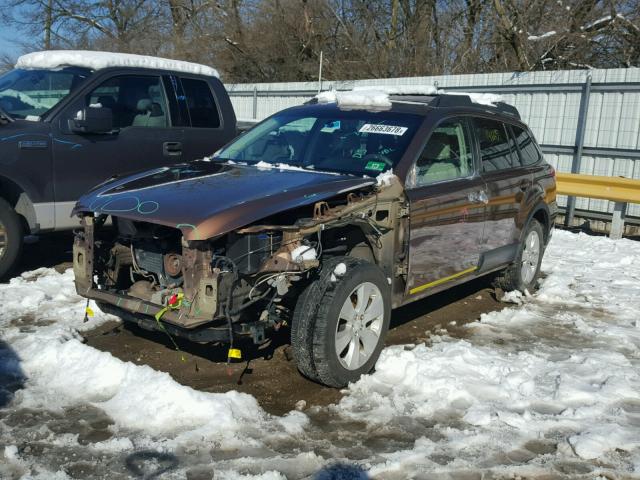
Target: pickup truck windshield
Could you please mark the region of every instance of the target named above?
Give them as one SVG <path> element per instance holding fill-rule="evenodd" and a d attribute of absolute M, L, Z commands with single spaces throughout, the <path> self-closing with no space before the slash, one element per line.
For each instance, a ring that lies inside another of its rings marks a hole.
<path fill-rule="evenodd" d="M 0 77 L 0 108 L 8 113 L 12 117 L 20 119 L 37 119 L 56 105 L 90 75 L 90 69 L 69 68 L 55 71 L 45 70 L 13 70 Z"/>
<path fill-rule="evenodd" d="M 243 135 L 215 155 L 214 159 L 254 163 L 265 162 L 271 164 L 281 163 L 304 168 L 360 175 L 376 176 L 382 172 L 393 168 L 400 160 L 424 117 L 403 113 L 329 110 L 321 113 L 302 110 L 276 114 Z"/>

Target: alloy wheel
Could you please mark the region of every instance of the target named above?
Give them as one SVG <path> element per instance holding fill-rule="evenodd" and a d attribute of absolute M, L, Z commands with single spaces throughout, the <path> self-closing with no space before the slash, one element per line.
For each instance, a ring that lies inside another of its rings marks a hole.
<path fill-rule="evenodd" d="M 537 231 L 533 230 L 526 237 L 522 254 L 521 273 L 521 278 L 524 284 L 527 285 L 533 280 L 537 272 L 541 248 L 541 244 L 539 235 Z"/>
<path fill-rule="evenodd" d="M 384 303 L 382 295 L 378 287 L 370 282 L 364 282 L 355 287 L 347 297 L 340 311 L 335 334 L 335 348 L 337 356 L 342 366 L 348 370 L 356 370 L 364 365 L 374 353 L 379 343 L 384 319 Z"/>

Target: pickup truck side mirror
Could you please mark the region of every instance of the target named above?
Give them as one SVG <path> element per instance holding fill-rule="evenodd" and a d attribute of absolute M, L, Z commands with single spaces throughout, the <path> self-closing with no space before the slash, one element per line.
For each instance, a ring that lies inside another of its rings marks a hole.
<path fill-rule="evenodd" d="M 91 106 L 79 111 L 74 119 L 69 119 L 69 128 L 73 133 L 106 134 L 114 132 L 113 123 L 113 114 L 110 108 L 99 106 Z"/>

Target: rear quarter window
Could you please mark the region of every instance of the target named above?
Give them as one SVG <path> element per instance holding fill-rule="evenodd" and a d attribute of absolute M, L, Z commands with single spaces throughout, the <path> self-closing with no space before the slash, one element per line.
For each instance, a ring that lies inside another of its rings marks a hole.
<path fill-rule="evenodd" d="M 512 168 L 513 166 L 513 145 L 511 140 L 503 123 L 495 120 L 480 118 L 474 118 L 475 133 L 479 144 L 483 172 L 489 172 Z"/>
<path fill-rule="evenodd" d="M 183 78 L 181 80 L 186 99 L 189 114 L 192 127 L 201 128 L 217 128 L 221 125 L 217 106 L 210 87 L 208 83 L 202 80 Z"/>
<path fill-rule="evenodd" d="M 520 151 L 521 159 L 523 166 L 532 165 L 539 162 L 542 158 L 542 155 L 533 139 L 526 130 L 516 126 L 511 126 L 514 135 Z"/>

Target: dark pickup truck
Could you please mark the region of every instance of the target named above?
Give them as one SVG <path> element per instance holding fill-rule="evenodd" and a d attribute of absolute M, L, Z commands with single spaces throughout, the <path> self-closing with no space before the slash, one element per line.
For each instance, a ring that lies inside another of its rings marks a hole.
<path fill-rule="evenodd" d="M 102 52 L 35 52 L 20 58 L 15 69 L 0 76 L 0 278 L 7 275 L 20 258 L 25 235 L 68 229 L 78 225 L 78 219 L 69 215 L 77 199 L 93 186 L 114 176 L 200 158 L 211 154 L 236 136 L 236 117 L 227 93 L 215 70 L 202 65 L 150 57 Z"/>

